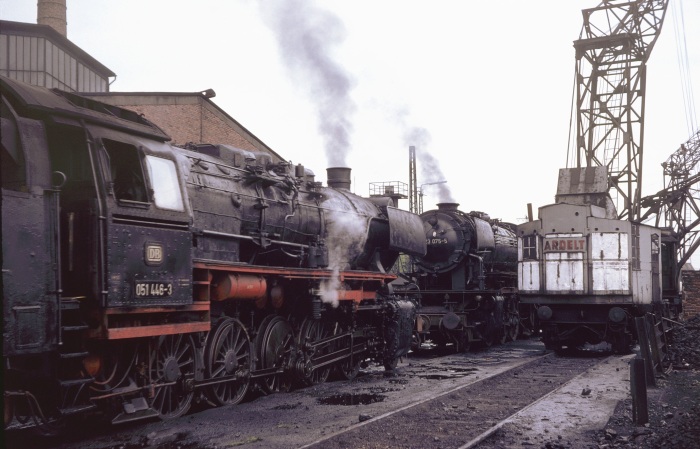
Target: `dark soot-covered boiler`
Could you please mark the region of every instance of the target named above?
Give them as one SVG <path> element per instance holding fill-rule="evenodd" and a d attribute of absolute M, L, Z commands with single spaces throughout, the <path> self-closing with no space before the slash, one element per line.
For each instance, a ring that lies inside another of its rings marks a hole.
<path fill-rule="evenodd" d="M 459 203 L 440 203 L 437 210 L 432 210 L 421 214 L 426 237 L 427 251 L 426 256 L 417 258 L 419 267 L 426 273 L 440 273 L 453 272 L 459 266 L 465 263 L 467 258 L 482 260 L 494 270 L 499 269 L 511 270 L 517 261 L 517 240 L 513 231 L 492 221 L 488 215 L 478 212 L 465 213 L 458 210 Z M 465 280 L 465 285 L 472 284 L 475 278 L 471 276 Z"/>
<path fill-rule="evenodd" d="M 350 193 L 350 168 L 328 168 L 328 188 L 312 181 L 311 172 L 300 166 L 295 166 L 295 175 L 290 177 L 288 164 L 271 165 L 266 156 L 257 155 L 256 168 L 249 168 L 244 179 L 222 174 L 222 170 L 231 171 L 219 162 L 230 160 L 234 168 L 240 159 L 249 158 L 255 162 L 256 154 L 223 145 L 197 147 L 195 152 L 184 152 L 193 161 L 187 174 L 190 197 L 194 207 L 194 224 L 201 232 L 195 248 L 195 258 L 291 267 L 329 267 L 342 269 L 382 271 L 391 267 L 401 251 L 412 254 L 424 252 L 423 243 L 414 237 L 417 218 L 404 211 L 388 207 L 385 201 L 363 198 Z M 213 157 L 208 158 L 202 152 Z"/>
<path fill-rule="evenodd" d="M 466 350 L 472 342 L 481 342 L 487 346 L 498 340 L 505 341 L 516 337 L 519 329 L 519 314 L 515 287 L 516 283 L 517 243 L 516 237 L 509 224 L 501 223 L 480 212 L 463 213 L 456 203 L 440 203 L 437 209 L 421 214 L 427 247 L 426 256 L 416 258 L 416 272 L 414 276 L 420 288 L 422 297 L 414 340 L 419 345 L 428 340 L 438 344 L 453 343 L 462 350 Z"/>

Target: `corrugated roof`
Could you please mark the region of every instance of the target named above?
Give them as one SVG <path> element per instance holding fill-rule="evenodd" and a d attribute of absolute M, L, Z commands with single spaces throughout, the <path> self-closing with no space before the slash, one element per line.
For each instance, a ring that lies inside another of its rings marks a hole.
<path fill-rule="evenodd" d="M 10 35 L 10 34 L 35 37 L 43 37 L 51 41 L 51 42 L 69 52 L 83 63 L 91 67 L 94 71 L 99 73 L 106 77 L 115 77 L 116 74 L 93 57 L 50 26 L 37 24 L 0 20 L 0 33 Z"/>

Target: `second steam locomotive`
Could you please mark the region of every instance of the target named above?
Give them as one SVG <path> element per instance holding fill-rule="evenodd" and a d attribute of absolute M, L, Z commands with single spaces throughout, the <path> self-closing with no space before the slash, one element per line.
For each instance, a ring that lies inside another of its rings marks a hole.
<path fill-rule="evenodd" d="M 460 211 L 457 203 L 440 203 L 437 209 L 422 213 L 421 217 L 427 248 L 427 254 L 415 258 L 415 269 L 411 276 L 421 292 L 414 334 L 414 348 L 430 342 L 439 346 L 452 345 L 459 351 L 466 351 L 475 343 L 488 347 L 497 342 L 503 342 L 517 338 L 521 319 L 516 288 L 517 239 L 512 225 L 491 219 L 486 213 Z"/>

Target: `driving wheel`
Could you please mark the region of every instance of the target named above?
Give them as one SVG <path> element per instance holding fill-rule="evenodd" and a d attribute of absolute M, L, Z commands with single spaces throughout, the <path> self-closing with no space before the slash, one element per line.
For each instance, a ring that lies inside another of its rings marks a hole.
<path fill-rule="evenodd" d="M 207 397 L 218 405 L 238 404 L 244 397 L 248 389 L 250 378 L 251 357 L 249 336 L 244 326 L 240 321 L 230 318 L 225 318 L 217 323 L 210 337 L 205 354 L 205 361 L 208 378 L 214 380 L 227 377 L 235 377 L 231 380 L 213 385 L 207 391 Z"/>
<path fill-rule="evenodd" d="M 255 350 L 258 358 L 259 368 L 264 369 L 275 368 L 279 370 L 287 365 L 293 349 L 294 339 L 294 335 L 292 327 L 288 321 L 281 317 L 276 315 L 272 315 L 265 318 L 261 324 L 255 340 Z M 288 391 L 291 386 L 291 380 L 286 373 L 277 373 L 262 378 L 261 383 L 262 388 L 268 393 L 280 391 Z"/>
<path fill-rule="evenodd" d="M 150 378 L 155 386 L 154 395 L 150 401 L 151 407 L 157 411 L 162 419 L 171 419 L 181 416 L 189 410 L 194 394 L 194 390 L 192 386 L 195 370 L 195 346 L 192 337 L 186 334 L 179 334 L 159 337 L 151 358 L 150 371 Z"/>
<path fill-rule="evenodd" d="M 324 322 L 320 320 L 310 319 L 306 319 L 302 325 L 299 334 L 299 344 L 303 349 L 305 344 L 313 344 L 333 335 L 333 327 L 332 323 Z M 303 380 L 308 386 L 325 382 L 328 378 L 331 371 L 331 366 L 327 365 L 318 369 L 314 369 L 309 373 L 305 374 Z M 331 345 L 327 344 L 314 350 L 310 358 L 312 362 L 317 357 L 327 354 L 332 350 Z"/>

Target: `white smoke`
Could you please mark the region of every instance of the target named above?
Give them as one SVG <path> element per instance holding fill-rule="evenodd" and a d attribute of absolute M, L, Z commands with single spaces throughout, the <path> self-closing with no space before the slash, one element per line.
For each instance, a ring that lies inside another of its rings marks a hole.
<path fill-rule="evenodd" d="M 360 254 L 365 244 L 368 232 L 368 218 L 352 212 L 346 212 L 335 210 L 327 210 L 327 236 L 326 240 L 329 254 L 329 268 L 332 272 L 331 278 L 322 282 L 320 286 L 322 301 L 337 307 L 339 299 L 338 291 L 341 287 L 339 275 L 341 270 L 351 269 L 353 260 Z"/>
<path fill-rule="evenodd" d="M 330 167 L 347 167 L 346 159 L 350 149 L 350 137 L 352 130 L 351 115 L 356 111 L 356 106 L 350 95 L 353 85 L 350 74 L 333 58 L 333 49 L 340 46 L 345 38 L 345 29 L 341 20 L 330 12 L 319 8 L 311 0 L 273 0 L 260 3 L 260 9 L 264 22 L 275 34 L 282 59 L 289 70 L 297 85 L 303 87 L 316 110 L 319 131 L 324 141 L 325 152 Z"/>
<path fill-rule="evenodd" d="M 420 179 L 419 184 L 422 184 L 446 180 L 440 166 L 439 162 L 428 150 L 432 136 L 426 128 L 409 125 L 407 122 L 408 110 L 402 109 L 396 115 L 396 121 L 402 130 L 404 142 L 406 146 L 415 146 L 416 150 L 416 156 L 419 163 L 417 164 L 420 170 Z M 433 185 L 438 189 L 438 202 L 454 203 L 455 201 L 450 189 L 446 183 Z"/>

